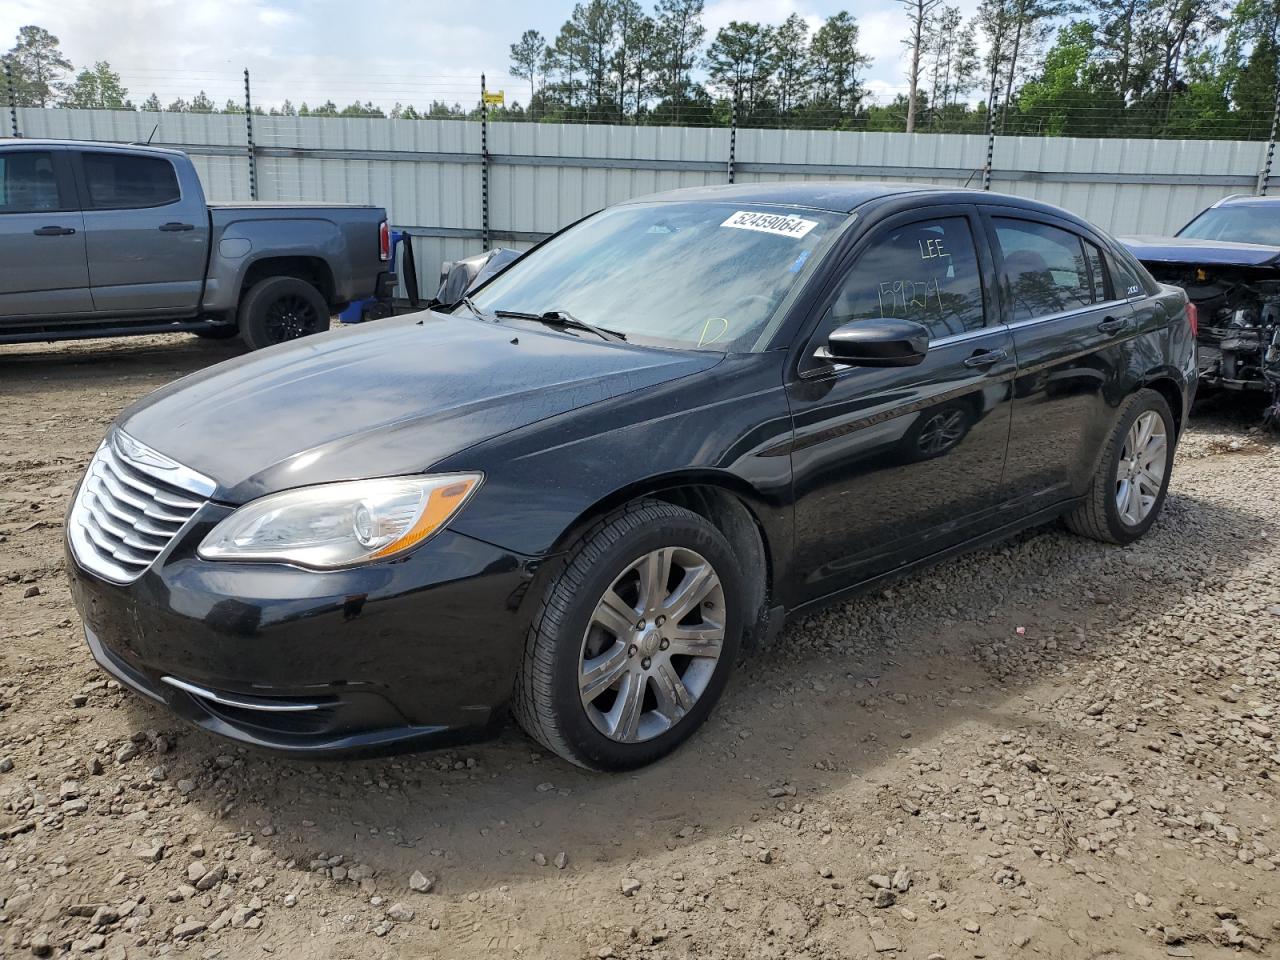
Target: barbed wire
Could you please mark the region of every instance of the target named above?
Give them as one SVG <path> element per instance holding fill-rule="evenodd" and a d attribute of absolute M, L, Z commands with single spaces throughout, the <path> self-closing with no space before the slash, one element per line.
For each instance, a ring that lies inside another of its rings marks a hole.
<path fill-rule="evenodd" d="M 322 77 L 251 77 L 254 108 L 271 120 L 306 120 L 317 117 L 375 120 L 383 119 L 476 121 L 480 97 L 479 77 L 437 74 L 406 76 L 392 73 L 326 74 Z M 997 136 L 1265 140 L 1271 131 L 1270 105 L 1206 115 L 1185 110 L 1177 96 L 1165 95 L 1134 104 L 1099 103 L 1096 97 L 1028 95 L 1025 89 L 1009 106 L 997 105 L 994 125 Z M 625 126 L 730 127 L 733 110 L 729 99 L 660 103 L 645 99 L 637 109 L 634 94 L 624 91 L 619 102 L 591 103 L 551 101 L 545 91 L 529 106 L 521 82 L 498 69 L 489 88 L 506 89 L 508 102 L 490 108 L 489 122 Z M 737 129 L 781 129 L 799 131 L 905 132 L 905 87 L 881 84 L 851 95 L 844 108 L 833 108 L 828 100 L 811 100 L 782 111 L 773 101 L 738 102 Z M 242 72 L 149 65 L 122 69 L 118 79 L 135 109 L 147 104 L 153 89 L 186 90 L 181 96 L 158 100 L 159 114 L 232 115 L 243 113 L 244 79 Z M 927 93 L 918 114 L 915 132 L 986 136 L 986 106 L 974 93 L 961 94 L 946 104 L 929 104 Z M 290 134 L 277 124 L 262 124 L 258 140 L 282 144 Z M 204 109 L 191 109 L 202 93 Z M 298 114 L 281 114 L 287 104 Z"/>

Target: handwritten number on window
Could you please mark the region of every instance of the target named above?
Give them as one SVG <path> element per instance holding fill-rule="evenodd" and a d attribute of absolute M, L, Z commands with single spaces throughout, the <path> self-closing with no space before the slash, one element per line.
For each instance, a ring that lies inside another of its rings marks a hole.
<path fill-rule="evenodd" d="M 902 280 L 886 281 L 879 283 L 878 292 L 881 316 L 893 318 L 910 318 L 914 315 L 926 315 L 935 308 L 940 314 L 943 310 L 939 282 L 935 276 L 922 281 Z"/>

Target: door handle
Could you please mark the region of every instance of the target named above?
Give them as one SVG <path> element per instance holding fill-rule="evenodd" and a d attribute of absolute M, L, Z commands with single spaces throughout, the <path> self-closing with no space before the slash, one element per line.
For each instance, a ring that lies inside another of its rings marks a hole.
<path fill-rule="evenodd" d="M 1128 326 L 1128 320 L 1124 318 L 1117 318 L 1108 316 L 1097 325 L 1097 330 L 1102 333 L 1108 335 L 1112 335 L 1119 332 L 1123 329 Z"/>
<path fill-rule="evenodd" d="M 74 228 L 50 225 L 38 228 L 33 231 L 34 235 L 39 236 L 55 236 L 72 235 L 76 232 Z"/>
<path fill-rule="evenodd" d="M 963 361 L 965 366 L 971 368 L 979 368 L 988 367 L 1007 359 L 1008 355 L 1004 348 L 978 352 Z"/>
<path fill-rule="evenodd" d="M 194 229 L 194 225 L 189 223 L 173 222 L 169 222 L 159 226 L 158 229 L 164 232 L 176 232 L 189 231 Z"/>

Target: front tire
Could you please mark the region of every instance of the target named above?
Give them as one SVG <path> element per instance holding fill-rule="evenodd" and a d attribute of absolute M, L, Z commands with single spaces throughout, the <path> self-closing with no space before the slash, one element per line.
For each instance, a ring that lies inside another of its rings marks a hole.
<path fill-rule="evenodd" d="M 1141 538 L 1156 521 L 1165 500 L 1171 475 L 1176 434 L 1172 413 L 1164 396 L 1153 390 L 1143 388 L 1128 398 L 1105 449 L 1085 501 L 1065 516 L 1067 527 L 1079 535 L 1114 544 L 1128 544 Z"/>
<path fill-rule="evenodd" d="M 327 302 L 316 288 L 304 280 L 294 277 L 272 277 L 256 282 L 243 297 L 238 312 L 238 326 L 243 340 L 252 351 L 327 330 L 330 323 L 330 312 Z"/>
<path fill-rule="evenodd" d="M 728 541 L 711 523 L 695 513 L 664 502 L 648 500 L 631 504 L 609 515 L 586 532 L 570 550 L 566 564 L 547 585 L 529 630 L 525 655 L 516 683 L 513 709 L 518 722 L 537 742 L 577 765 L 602 771 L 629 770 L 652 762 L 674 750 L 703 723 L 723 691 L 739 649 L 744 623 L 744 582 Z"/>

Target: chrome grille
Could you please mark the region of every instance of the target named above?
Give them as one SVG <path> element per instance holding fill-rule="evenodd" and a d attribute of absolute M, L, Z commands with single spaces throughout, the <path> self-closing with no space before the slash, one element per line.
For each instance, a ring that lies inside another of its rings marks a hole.
<path fill-rule="evenodd" d="M 181 465 L 117 430 L 112 431 L 93 457 L 68 518 L 68 535 L 75 558 L 88 570 L 111 581 L 125 584 L 139 578 L 216 489 L 213 481 Z"/>

